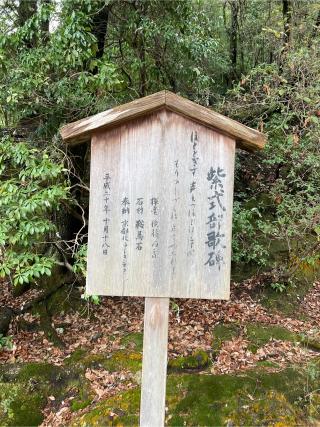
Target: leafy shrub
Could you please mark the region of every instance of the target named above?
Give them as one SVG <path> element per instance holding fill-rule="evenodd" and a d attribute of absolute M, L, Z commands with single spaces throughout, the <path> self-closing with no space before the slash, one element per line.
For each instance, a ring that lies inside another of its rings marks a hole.
<path fill-rule="evenodd" d="M 319 74 L 320 58 L 319 49 L 310 47 L 287 53 L 286 62 L 279 64 L 264 64 L 252 70 L 250 74 L 244 77 L 236 88 L 230 92 L 228 101 L 224 106 L 224 112 L 252 126 L 258 126 L 268 134 L 268 144 L 262 153 L 248 159 L 244 156 L 238 169 L 236 182 L 248 183 L 239 195 L 236 190 L 234 248 L 234 259 L 245 258 L 246 262 L 257 259 L 259 254 L 264 254 L 272 241 L 287 242 L 288 259 L 314 263 L 320 258 L 320 241 L 319 237 L 320 215 L 320 194 L 319 190 L 320 174 L 320 82 Z M 262 218 L 257 218 L 258 213 L 247 206 L 257 206 Z M 268 200 L 268 206 L 263 201 L 263 197 Z M 247 243 L 244 251 L 243 241 Z"/>
<path fill-rule="evenodd" d="M 50 159 L 49 150 L 42 151 L 36 148 L 32 148 L 28 143 L 15 141 L 8 137 L 4 137 L 0 142 L 0 277 L 9 276 L 14 285 L 32 282 L 41 276 L 50 274 L 56 260 L 52 250 L 52 242 L 56 239 L 57 227 L 54 221 L 54 214 L 59 208 L 62 202 L 67 200 L 70 195 L 63 164 L 57 163 Z"/>

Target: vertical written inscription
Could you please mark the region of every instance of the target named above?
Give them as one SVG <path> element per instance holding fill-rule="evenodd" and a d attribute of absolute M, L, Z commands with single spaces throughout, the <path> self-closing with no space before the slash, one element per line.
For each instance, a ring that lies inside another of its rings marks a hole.
<path fill-rule="evenodd" d="M 143 246 L 144 234 L 144 221 L 143 217 L 144 209 L 144 199 L 142 198 L 137 198 L 136 203 L 136 212 L 137 218 L 135 223 L 136 233 L 136 250 L 141 251 Z"/>
<path fill-rule="evenodd" d="M 187 255 L 189 257 L 194 255 L 194 242 L 195 220 L 195 216 L 196 218 L 195 212 L 196 200 L 195 196 L 196 184 L 196 177 L 198 166 L 198 159 L 199 161 L 198 152 L 198 136 L 196 131 L 191 133 L 192 154 L 191 163 L 191 168 L 188 170 L 191 172 L 192 176 L 191 182 L 189 188 L 190 197 L 188 213 L 188 232 Z"/>
<path fill-rule="evenodd" d="M 178 195 L 179 175 L 179 161 L 175 159 L 174 164 L 174 184 L 173 205 L 171 214 L 170 218 L 171 222 L 170 233 L 170 240 L 169 251 L 171 270 L 172 278 L 175 274 L 176 265 L 177 251 L 177 238 L 176 234 L 177 222 L 177 204 L 179 199 Z"/>
<path fill-rule="evenodd" d="M 159 250 L 159 202 L 158 198 L 154 197 L 152 197 L 150 203 L 151 201 L 151 213 L 152 217 L 151 224 L 152 248 L 152 258 L 157 258 Z"/>
<path fill-rule="evenodd" d="M 215 169 L 211 167 L 207 175 L 207 179 L 209 183 L 210 193 L 208 199 L 209 205 L 207 221 L 206 223 L 208 228 L 207 235 L 207 240 L 205 243 L 208 248 L 208 256 L 205 265 L 211 267 L 217 265 L 220 271 L 221 266 L 224 262 L 223 249 L 226 247 L 224 243 L 225 241 L 225 234 L 221 233 L 221 227 L 226 209 L 223 205 L 222 200 L 224 193 L 223 179 L 227 176 L 226 175 L 223 169 L 219 167 Z M 218 206 L 220 212 L 217 216 L 216 209 Z"/>
<path fill-rule="evenodd" d="M 121 202 L 121 231 L 123 246 L 123 252 L 122 261 L 123 273 L 126 273 L 128 265 L 128 250 L 129 228 L 129 221 L 130 207 L 130 203 L 128 197 L 124 197 Z"/>
<path fill-rule="evenodd" d="M 103 224 L 102 247 L 102 251 L 103 255 L 108 255 L 109 249 L 110 247 L 109 242 L 109 238 L 110 216 L 110 207 L 109 205 L 111 188 L 110 187 L 111 182 L 111 178 L 109 173 L 106 173 L 104 177 L 103 186 L 103 199 L 104 203 L 103 207 L 104 215 Z"/>

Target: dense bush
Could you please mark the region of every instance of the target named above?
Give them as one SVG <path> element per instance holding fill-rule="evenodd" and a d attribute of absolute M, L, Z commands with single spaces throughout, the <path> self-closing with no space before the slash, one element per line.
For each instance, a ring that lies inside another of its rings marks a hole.
<path fill-rule="evenodd" d="M 235 227 L 236 233 L 234 245 L 235 250 L 234 255 L 249 260 L 253 258 L 265 259 L 270 242 L 278 240 L 286 242 L 291 260 L 297 258 L 312 263 L 319 258 L 320 212 L 320 80 L 320 55 L 315 41 L 313 46 L 288 53 L 283 64 L 274 64 L 262 65 L 253 70 L 230 92 L 228 102 L 223 108 L 236 118 L 251 124 L 260 124 L 268 135 L 268 144 L 263 153 L 256 157 L 254 162 L 245 158 L 237 170 L 239 183 L 243 184 L 249 177 L 250 185 L 236 195 L 237 201 L 235 205 Z M 247 248 L 238 242 L 247 241 Z"/>
<path fill-rule="evenodd" d="M 50 158 L 48 149 L 42 150 L 34 148 L 28 143 L 15 141 L 11 138 L 5 137 L 0 142 L 0 277 L 8 276 L 14 285 L 35 281 L 43 275 L 50 275 L 53 266 L 58 260 L 54 254 L 53 245 L 59 236 L 54 214 L 61 207 L 61 203 L 69 198 L 69 192 L 66 171 L 62 163 L 53 162 Z"/>
<path fill-rule="evenodd" d="M 316 2 L 288 1 L 286 9 L 278 0 L 192 1 L 176 0 L 168 1 L 150 0 L 142 1 L 82 0 L 53 2 L 44 0 L 18 0 L 0 5 L 0 128 L 26 132 L 25 142 L 10 138 L 2 138 L 0 147 L 1 189 L 0 213 L 1 275 L 9 276 L 14 284 L 31 281 L 44 274 L 49 274 L 56 263 L 62 263 L 80 275 L 85 274 L 85 258 L 87 231 L 89 150 L 82 147 L 61 155 L 65 149 L 57 137 L 59 127 L 63 124 L 138 97 L 166 88 L 215 109 L 268 134 L 269 142 L 265 151 L 259 154 L 242 154 L 237 155 L 234 213 L 233 258 L 236 262 L 267 264 L 274 242 L 285 242 L 289 253 L 289 264 L 297 257 L 312 263 L 319 257 L 319 122 L 320 118 L 319 43 L 320 10 Z M 65 211 L 65 226 L 70 228 L 68 237 L 59 239 L 60 227 L 57 211 L 63 202 Z"/>

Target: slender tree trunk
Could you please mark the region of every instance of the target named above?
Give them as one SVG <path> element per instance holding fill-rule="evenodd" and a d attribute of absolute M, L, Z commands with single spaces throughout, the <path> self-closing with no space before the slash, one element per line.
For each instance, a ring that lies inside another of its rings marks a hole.
<path fill-rule="evenodd" d="M 49 31 L 50 17 L 48 17 L 48 18 L 41 22 L 41 28 L 43 38 L 43 41 L 46 43 L 49 39 Z M 41 4 L 44 5 L 50 5 L 52 1 L 53 0 L 41 0 Z"/>
<path fill-rule="evenodd" d="M 97 40 L 98 48 L 98 50 L 96 54 L 96 58 L 100 59 L 103 55 L 104 54 L 104 50 L 108 25 L 110 9 L 110 5 L 106 5 L 94 16 L 92 28 L 92 32 L 95 36 Z"/>
<path fill-rule="evenodd" d="M 28 19 L 29 19 L 36 13 L 37 9 L 37 0 L 20 0 L 17 11 L 18 13 L 18 24 L 20 27 L 24 25 Z"/>
<path fill-rule="evenodd" d="M 18 6 L 17 10 L 18 14 L 18 26 L 21 27 L 37 12 L 37 0 L 20 0 Z M 31 48 L 35 45 L 35 37 L 27 39 L 26 38 L 25 43 L 26 47 Z"/>
<path fill-rule="evenodd" d="M 287 51 L 290 41 L 291 32 L 292 8 L 291 1 L 289 0 L 283 0 L 282 5 L 283 18 L 284 26 L 284 34 L 283 39 L 284 47 Z"/>
<path fill-rule="evenodd" d="M 144 37 L 142 33 L 139 38 L 139 45 L 138 49 L 140 62 L 140 68 L 139 72 L 140 76 L 139 91 L 140 96 L 143 97 L 146 95 L 146 71 L 145 54 L 145 50 Z"/>
<path fill-rule="evenodd" d="M 231 13 L 231 21 L 229 33 L 230 35 L 230 58 L 232 70 L 232 79 L 235 79 L 237 75 L 237 67 L 238 45 L 238 19 L 239 7 L 238 0 L 232 0 L 230 1 Z"/>
<path fill-rule="evenodd" d="M 279 68 L 280 74 L 282 74 L 284 63 L 285 63 L 287 54 L 289 49 L 291 32 L 291 23 L 292 13 L 291 6 L 292 8 L 291 0 L 282 0 L 283 25 L 284 29 L 283 36 L 283 48 L 280 54 L 279 61 Z"/>

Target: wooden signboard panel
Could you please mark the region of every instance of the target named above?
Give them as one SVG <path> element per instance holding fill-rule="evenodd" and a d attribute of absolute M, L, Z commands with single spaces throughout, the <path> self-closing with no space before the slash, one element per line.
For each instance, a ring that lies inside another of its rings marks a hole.
<path fill-rule="evenodd" d="M 251 151 L 264 148 L 266 138 L 259 132 L 167 91 L 163 91 L 64 126 L 61 130 L 62 138 L 71 145 L 91 140 L 91 164 L 89 220 L 87 294 L 118 296 L 141 296 L 145 299 L 143 359 L 140 427 L 163 427 L 165 420 L 165 395 L 169 297 L 188 298 L 228 299 L 230 278 L 232 212 L 235 146 Z"/>
<path fill-rule="evenodd" d="M 98 295 L 223 299 L 229 298 L 232 216 L 235 140 L 174 112 L 162 109 L 109 129 L 95 131 L 92 136 L 91 149 L 90 206 L 89 227 L 87 293 Z"/>

